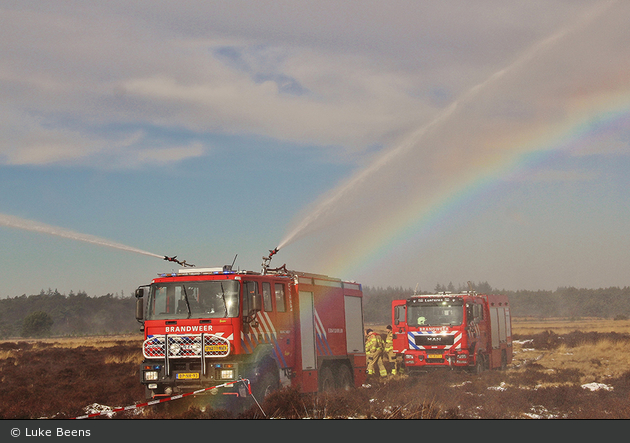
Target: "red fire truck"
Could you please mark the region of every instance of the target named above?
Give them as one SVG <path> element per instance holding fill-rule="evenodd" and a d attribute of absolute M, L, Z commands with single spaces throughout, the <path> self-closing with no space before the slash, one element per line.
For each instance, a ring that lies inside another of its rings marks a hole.
<path fill-rule="evenodd" d="M 414 295 L 405 300 L 396 300 L 392 302 L 393 339 L 394 350 L 402 360 L 404 366 L 408 372 L 442 367 L 459 368 L 466 368 L 479 373 L 485 369 L 504 368 L 513 360 L 510 311 L 507 295 L 477 294 L 473 291 L 458 294 L 444 293 L 425 295 Z"/>
<path fill-rule="evenodd" d="M 145 338 L 140 376 L 148 398 L 154 399 L 221 385 L 220 393 L 233 398 L 253 397 L 259 402 L 270 392 L 281 387 L 294 387 L 304 393 L 321 392 L 339 388 L 346 389 L 361 386 L 366 375 L 362 306 L 362 288 L 360 284 L 322 275 L 287 270 L 286 266 L 269 270 L 268 263 L 269 258 L 264 258 L 262 272 L 233 270 L 231 265 L 215 268 L 185 268 L 173 273 L 161 274 L 149 285 L 138 288 L 136 316 L 143 324 Z"/>

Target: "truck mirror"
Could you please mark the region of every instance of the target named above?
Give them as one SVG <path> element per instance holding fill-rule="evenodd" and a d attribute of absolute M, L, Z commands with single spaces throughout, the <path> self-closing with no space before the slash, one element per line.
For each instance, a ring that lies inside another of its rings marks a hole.
<path fill-rule="evenodd" d="M 142 297 L 138 297 L 136 301 L 136 318 L 139 322 L 143 320 L 143 313 L 144 309 L 143 304 L 143 299 Z"/>
<path fill-rule="evenodd" d="M 467 323 L 469 324 L 475 319 L 474 316 L 474 312 L 473 305 L 468 304 L 466 305 L 466 309 Z"/>
<path fill-rule="evenodd" d="M 259 325 L 256 319 L 257 313 L 262 310 L 262 299 L 260 293 L 250 293 L 248 297 L 249 306 L 247 315 L 245 315 L 245 311 L 243 311 L 243 318 L 244 322 L 243 327 L 243 332 L 248 333 L 250 325 L 256 327 Z"/>
<path fill-rule="evenodd" d="M 136 298 L 140 298 L 144 297 L 145 291 L 147 288 L 143 286 L 139 287 L 138 287 L 135 292 L 135 296 Z"/>
<path fill-rule="evenodd" d="M 260 294 L 259 293 L 255 293 L 251 295 L 251 310 L 255 312 L 261 311 L 262 309 L 262 299 Z"/>

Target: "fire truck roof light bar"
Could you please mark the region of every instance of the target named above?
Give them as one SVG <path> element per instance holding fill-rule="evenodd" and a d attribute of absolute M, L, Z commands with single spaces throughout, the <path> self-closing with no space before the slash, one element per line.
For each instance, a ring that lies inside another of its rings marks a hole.
<path fill-rule="evenodd" d="M 164 277 L 172 276 L 173 277 L 180 275 L 191 275 L 224 274 L 236 274 L 237 272 L 232 270 L 232 268 L 230 265 L 226 265 L 222 267 L 197 268 L 183 269 L 179 269 L 178 272 L 168 273 L 162 273 L 157 275 Z"/>
<path fill-rule="evenodd" d="M 197 268 L 181 269 L 177 272 L 180 274 L 192 274 L 223 273 L 232 273 L 231 266 L 227 266 L 219 267 Z"/>

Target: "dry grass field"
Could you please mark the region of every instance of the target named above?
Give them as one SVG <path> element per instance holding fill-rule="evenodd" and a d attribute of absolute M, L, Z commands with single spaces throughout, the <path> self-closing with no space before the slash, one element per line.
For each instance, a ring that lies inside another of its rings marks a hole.
<path fill-rule="evenodd" d="M 513 335 L 519 339 L 515 345 L 515 361 L 513 366 L 518 366 L 533 360 L 550 370 L 575 370 L 581 372 L 580 380 L 585 383 L 594 381 L 603 383 L 612 378 L 620 377 L 630 369 L 630 320 L 616 320 L 594 319 L 572 320 L 553 319 L 544 321 L 538 320 L 516 319 L 513 322 Z M 541 349 L 540 343 L 533 349 L 526 338 L 546 333 L 549 331 L 563 337 L 547 349 Z"/>
<path fill-rule="evenodd" d="M 574 331 L 607 333 L 614 332 L 621 334 L 630 333 L 630 320 L 618 320 L 591 318 L 575 319 L 544 319 L 512 318 L 512 330 L 514 335 L 528 335 L 535 334 L 551 330 L 559 334 L 566 334 Z"/>
<path fill-rule="evenodd" d="M 237 412 L 209 406 L 208 397 L 174 400 L 157 409 L 147 408 L 102 415 L 95 419 L 136 419 L 213 418 L 255 419 L 274 418 L 297 419 L 312 418 L 417 419 L 530 419 L 534 418 L 571 419 L 630 419 L 630 322 L 594 319 L 573 320 L 555 319 L 551 320 L 513 319 L 514 360 L 506 371 L 487 371 L 479 375 L 447 370 L 408 376 L 369 379 L 363 387 L 354 390 L 316 396 L 306 396 L 289 389 L 276 392 L 262 402 L 262 410 L 254 404 L 246 410 Z M 36 340 L 4 340 L 0 345 L 0 419 L 74 418 L 99 410 L 105 411 L 144 402 L 144 391 L 139 382 L 138 368 L 141 361 L 141 336 L 120 337 L 55 338 Z"/>

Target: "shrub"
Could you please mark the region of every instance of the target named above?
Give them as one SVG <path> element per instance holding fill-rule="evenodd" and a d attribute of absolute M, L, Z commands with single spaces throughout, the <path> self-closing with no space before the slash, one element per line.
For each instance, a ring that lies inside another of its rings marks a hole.
<path fill-rule="evenodd" d="M 48 313 L 41 311 L 37 311 L 30 314 L 24 318 L 22 328 L 22 337 L 39 337 L 50 336 L 52 326 L 54 322 Z"/>

